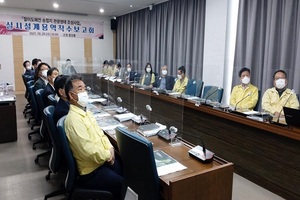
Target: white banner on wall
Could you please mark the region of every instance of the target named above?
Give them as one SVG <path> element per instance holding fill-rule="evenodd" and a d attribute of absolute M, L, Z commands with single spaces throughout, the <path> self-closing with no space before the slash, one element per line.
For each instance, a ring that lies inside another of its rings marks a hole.
<path fill-rule="evenodd" d="M 35 17 L 16 15 L 4 15 L 0 14 L 0 35 L 20 35 L 41 36 L 58 37 L 81 38 L 94 38 L 103 39 L 104 37 L 103 22 L 87 21 L 78 20 L 60 19 L 52 17 L 47 18 L 43 17 Z"/>

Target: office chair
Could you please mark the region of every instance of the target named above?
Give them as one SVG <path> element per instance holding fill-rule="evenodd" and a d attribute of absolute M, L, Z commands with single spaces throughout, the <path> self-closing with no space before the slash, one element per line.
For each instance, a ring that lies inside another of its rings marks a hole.
<path fill-rule="evenodd" d="M 59 138 L 57 128 L 54 122 L 53 117 L 55 109 L 55 107 L 51 105 L 47 107 L 43 110 L 43 111 L 45 123 L 48 130 L 49 135 L 51 139 L 52 147 L 51 156 L 49 162 L 49 171 L 47 175 L 46 176 L 46 180 L 50 180 L 50 174 L 52 173 L 56 173 L 60 171 L 63 171 L 64 165 L 62 161 L 63 159 L 64 161 L 63 154 L 61 144 Z M 61 188 L 49 194 L 45 195 L 45 199 L 65 193 L 65 188 Z"/>
<path fill-rule="evenodd" d="M 32 110 L 31 114 L 33 117 L 34 122 L 31 127 L 31 130 L 33 130 L 35 126 L 40 126 L 40 117 L 38 109 L 38 107 L 35 95 L 34 94 L 35 92 L 34 85 L 31 85 L 30 81 L 27 83 L 28 87 L 28 91 L 30 96 L 31 102 L 30 100 L 31 104 Z M 39 132 L 39 128 L 34 131 L 28 134 L 28 139 L 31 140 L 31 136 L 34 134 L 38 134 Z M 28 121 L 29 124 L 31 119 L 31 117 Z"/>
<path fill-rule="evenodd" d="M 63 117 L 58 121 L 57 125 L 59 140 L 60 140 L 63 153 L 66 160 L 68 173 L 65 183 L 65 187 L 68 197 L 68 199 L 77 200 L 99 199 L 106 200 L 112 200 L 113 196 L 111 192 L 101 190 L 97 190 L 87 189 L 80 187 L 76 184 L 76 180 L 78 176 L 78 172 L 75 160 L 71 151 L 66 135 L 64 127 L 65 117 Z"/>
<path fill-rule="evenodd" d="M 185 94 L 193 96 L 200 97 L 200 94 L 202 94 L 203 82 L 202 80 L 189 79 L 186 88 Z"/>
<path fill-rule="evenodd" d="M 258 90 L 258 100 L 254 108 L 253 109 L 253 110 L 258 111 L 261 103 L 261 92 L 262 91 Z"/>
<path fill-rule="evenodd" d="M 129 132 L 128 130 L 121 127 L 116 127 L 116 133 L 117 141 L 120 154 L 123 165 L 124 173 L 124 190 L 129 186 L 134 192 L 138 194 L 139 199 L 146 200 L 155 200 L 160 198 L 160 188 L 159 179 L 153 152 L 153 146 L 151 142 L 144 138 L 136 134 Z"/>
<path fill-rule="evenodd" d="M 223 94 L 223 88 L 222 88 L 215 86 L 204 86 L 203 91 L 203 93 L 202 98 L 208 100 L 215 102 L 217 102 L 221 103 Z"/>
<path fill-rule="evenodd" d="M 30 81 L 30 77 L 26 75 L 22 74 L 22 78 L 25 88 L 25 97 L 27 101 L 27 104 L 26 104 L 24 109 L 23 112 L 25 119 L 27 116 L 27 114 L 30 114 L 31 110 L 30 111 L 31 108 L 29 94 L 27 87 L 27 82 Z"/>
<path fill-rule="evenodd" d="M 57 100 L 55 99 L 55 95 L 52 94 L 48 95 L 48 97 L 49 105 L 53 105 L 55 108 L 57 104 Z"/>

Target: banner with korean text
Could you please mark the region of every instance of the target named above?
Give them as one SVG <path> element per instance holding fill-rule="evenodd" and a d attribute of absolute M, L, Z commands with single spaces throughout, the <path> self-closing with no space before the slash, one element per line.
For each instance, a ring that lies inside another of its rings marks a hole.
<path fill-rule="evenodd" d="M 103 22 L 89 21 L 76 20 L 64 19 L 52 17 L 36 17 L 12 15 L 7 15 L 0 14 L 0 35 L 21 35 L 40 36 L 61 37 L 84 38 L 94 38 L 103 39 L 104 35 Z"/>

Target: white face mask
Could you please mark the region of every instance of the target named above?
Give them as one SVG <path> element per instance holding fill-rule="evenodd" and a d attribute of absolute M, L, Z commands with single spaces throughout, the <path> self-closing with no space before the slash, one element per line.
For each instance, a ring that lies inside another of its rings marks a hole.
<path fill-rule="evenodd" d="M 182 79 L 182 75 L 179 75 L 178 73 L 177 77 L 179 80 Z"/>
<path fill-rule="evenodd" d="M 285 86 L 285 79 L 279 79 L 275 81 L 276 88 L 281 89 L 283 89 Z"/>
<path fill-rule="evenodd" d="M 245 84 L 249 84 L 250 82 L 250 78 L 247 76 L 246 76 L 242 79 L 242 83 Z"/>
<path fill-rule="evenodd" d="M 88 95 L 89 94 L 85 91 L 86 92 L 82 92 L 77 94 L 78 98 L 78 101 L 77 102 L 80 106 L 85 107 L 87 106 L 89 98 Z"/>
<path fill-rule="evenodd" d="M 47 78 L 47 74 L 48 70 L 43 70 L 42 72 L 42 76 L 45 78 Z"/>
<path fill-rule="evenodd" d="M 146 72 L 150 73 L 151 69 L 152 68 L 146 68 Z"/>
<path fill-rule="evenodd" d="M 31 70 L 32 69 L 31 66 L 26 66 L 26 70 Z"/>
<path fill-rule="evenodd" d="M 52 78 L 52 82 L 54 83 L 55 79 L 56 78 Z"/>
<path fill-rule="evenodd" d="M 167 70 L 162 70 L 162 74 L 163 76 L 167 75 Z"/>
<path fill-rule="evenodd" d="M 131 68 L 129 66 L 127 69 L 128 72 L 131 72 Z"/>

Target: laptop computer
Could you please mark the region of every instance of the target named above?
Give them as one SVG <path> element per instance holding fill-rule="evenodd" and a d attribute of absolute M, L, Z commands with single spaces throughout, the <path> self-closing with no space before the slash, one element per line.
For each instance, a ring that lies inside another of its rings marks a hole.
<path fill-rule="evenodd" d="M 286 123 L 290 126 L 292 126 L 300 128 L 300 111 L 299 109 L 295 109 L 286 107 L 283 107 L 284 112 L 285 116 Z"/>

